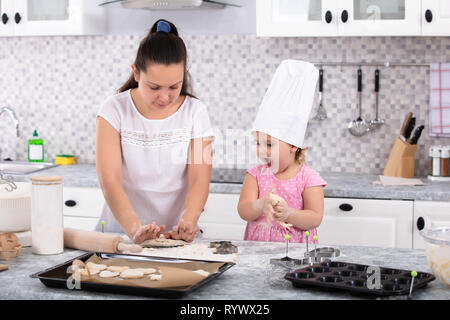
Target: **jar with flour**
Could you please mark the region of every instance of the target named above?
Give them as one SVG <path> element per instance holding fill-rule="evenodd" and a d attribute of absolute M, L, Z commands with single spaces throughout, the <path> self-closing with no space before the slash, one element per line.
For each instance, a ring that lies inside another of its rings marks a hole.
<path fill-rule="evenodd" d="M 31 197 L 31 221 L 32 243 L 32 252 L 35 254 L 49 255 L 62 253 L 64 249 L 63 205 L 62 177 L 56 176 L 32 176 L 30 179 L 32 184 Z"/>

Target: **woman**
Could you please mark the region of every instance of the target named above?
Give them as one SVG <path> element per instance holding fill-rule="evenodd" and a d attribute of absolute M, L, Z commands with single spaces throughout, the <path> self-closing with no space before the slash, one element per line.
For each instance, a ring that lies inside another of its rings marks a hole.
<path fill-rule="evenodd" d="M 197 222 L 208 196 L 212 164 L 211 143 L 213 132 L 205 105 L 190 93 L 189 75 L 186 69 L 187 57 L 186 47 L 173 23 L 161 19 L 152 26 L 149 34 L 141 41 L 135 61 L 132 65 L 132 74 L 126 83 L 119 89 L 119 93 L 108 98 L 97 115 L 96 163 L 99 180 L 106 202 L 100 220 L 105 220 L 105 232 L 125 232 L 133 242 L 138 243 L 158 237 L 164 232 L 165 238 L 182 239 L 191 243 L 199 230 Z M 102 228 L 98 222 L 96 229 Z"/>

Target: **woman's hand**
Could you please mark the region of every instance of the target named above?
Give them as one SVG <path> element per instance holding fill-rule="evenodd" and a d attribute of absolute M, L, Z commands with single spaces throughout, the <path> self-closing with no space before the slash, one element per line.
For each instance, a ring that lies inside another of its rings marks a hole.
<path fill-rule="evenodd" d="M 161 233 L 165 230 L 165 225 L 158 227 L 156 223 L 152 221 L 152 224 L 141 226 L 135 233 L 132 239 L 134 243 L 139 244 L 145 241 L 146 240 L 152 239 L 159 238 Z"/>
<path fill-rule="evenodd" d="M 178 225 L 173 227 L 171 231 L 165 233 L 164 235 L 166 238 L 170 238 L 179 240 L 180 239 L 188 242 L 192 242 L 194 240 L 195 236 L 200 229 L 199 227 L 196 227 L 196 222 L 193 221 L 189 219 L 180 218 Z"/>

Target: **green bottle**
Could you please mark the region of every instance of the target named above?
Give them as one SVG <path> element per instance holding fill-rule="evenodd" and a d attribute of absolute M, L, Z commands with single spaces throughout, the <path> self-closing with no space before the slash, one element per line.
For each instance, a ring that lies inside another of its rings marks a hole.
<path fill-rule="evenodd" d="M 38 137 L 38 133 L 34 129 L 33 138 L 28 140 L 28 161 L 33 162 L 44 162 L 44 141 Z"/>

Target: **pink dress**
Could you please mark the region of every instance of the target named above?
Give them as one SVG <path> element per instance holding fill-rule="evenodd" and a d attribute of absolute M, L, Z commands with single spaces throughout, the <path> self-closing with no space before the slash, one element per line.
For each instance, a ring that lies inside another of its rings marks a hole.
<path fill-rule="evenodd" d="M 301 169 L 295 177 L 287 180 L 281 180 L 275 177 L 270 168 L 266 165 L 259 165 L 246 171 L 256 178 L 258 186 L 258 198 L 261 198 L 275 186 L 277 187 L 275 193 L 285 199 L 289 207 L 301 210 L 303 209 L 303 202 L 302 193 L 307 188 L 317 186 L 326 186 L 326 181 L 319 176 L 318 172 L 307 166 L 303 165 Z M 303 243 L 306 242 L 306 236 L 304 236 L 304 231 L 296 227 L 289 227 L 288 233 L 276 220 L 269 224 L 266 219 L 265 215 L 262 215 L 254 221 L 248 221 L 244 236 L 244 240 L 264 241 L 281 242 L 285 242 L 285 235 L 289 233 L 290 237 L 289 242 Z M 317 234 L 317 229 L 309 230 L 309 236 L 308 243 L 314 243 L 313 236 Z"/>

